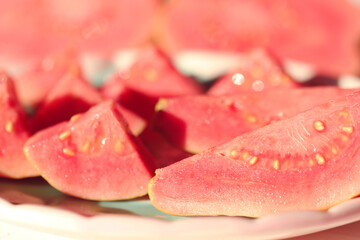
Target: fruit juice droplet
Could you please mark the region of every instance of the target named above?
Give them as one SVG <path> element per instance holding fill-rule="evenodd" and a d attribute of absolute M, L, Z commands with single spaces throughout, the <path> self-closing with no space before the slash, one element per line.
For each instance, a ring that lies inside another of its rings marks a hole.
<path fill-rule="evenodd" d="M 263 90 L 265 86 L 263 81 L 259 80 L 255 80 L 257 81 L 254 81 L 252 85 L 252 89 L 257 92 L 259 92 Z"/>
<path fill-rule="evenodd" d="M 245 76 L 244 78 L 243 74 L 239 73 L 237 73 L 232 76 L 232 81 L 234 84 L 239 86 L 243 84 L 245 80 Z"/>

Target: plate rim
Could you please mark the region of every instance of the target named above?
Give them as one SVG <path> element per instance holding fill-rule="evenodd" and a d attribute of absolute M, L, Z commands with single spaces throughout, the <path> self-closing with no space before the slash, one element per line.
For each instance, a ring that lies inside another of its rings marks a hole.
<path fill-rule="evenodd" d="M 289 238 L 317 232 L 348 224 L 360 220 L 360 198 L 354 198 L 322 211 L 301 211 L 285 212 L 258 218 L 220 216 L 208 217 L 191 217 L 170 221 L 148 217 L 110 213 L 97 215 L 89 217 L 64 209 L 57 208 L 47 205 L 25 204 L 13 204 L 0 197 L 0 221 L 46 233 L 55 234 L 66 237 L 71 237 L 91 239 L 95 239 L 99 237 L 103 239 L 113 239 L 124 236 L 127 236 L 132 239 L 150 239 L 148 236 L 157 237 L 153 239 L 159 239 L 171 237 L 174 239 L 193 239 L 195 234 L 198 238 L 196 239 L 208 239 L 209 236 L 216 237 L 228 236 L 226 239 L 235 239 L 239 237 L 250 240 L 264 240 Z M 30 221 L 36 217 L 38 221 Z"/>

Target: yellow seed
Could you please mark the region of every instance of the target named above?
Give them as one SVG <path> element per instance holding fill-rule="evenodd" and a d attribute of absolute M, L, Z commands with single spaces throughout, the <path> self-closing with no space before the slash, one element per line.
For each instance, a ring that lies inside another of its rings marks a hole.
<path fill-rule="evenodd" d="M 89 151 L 90 149 L 90 143 L 91 142 L 87 141 L 82 145 L 81 151 L 82 149 L 82 152 L 86 152 L 85 153 Z"/>
<path fill-rule="evenodd" d="M 80 113 L 78 114 L 73 115 L 70 119 L 70 122 L 73 122 L 77 120 L 81 115 Z"/>
<path fill-rule="evenodd" d="M 116 140 L 115 147 L 115 151 L 118 153 L 122 153 L 124 149 L 124 147 L 123 143 L 119 140 L 117 142 Z"/>
<path fill-rule="evenodd" d="M 346 126 L 348 127 L 344 127 L 341 129 L 345 132 L 350 134 L 353 133 L 354 128 L 351 126 Z"/>
<path fill-rule="evenodd" d="M 163 110 L 165 108 L 166 108 L 168 100 L 165 98 L 160 98 L 155 106 L 155 111 L 157 112 Z"/>
<path fill-rule="evenodd" d="M 243 152 L 242 155 L 243 160 L 247 160 L 249 157 L 250 156 L 248 152 Z"/>
<path fill-rule="evenodd" d="M 336 148 L 334 147 L 331 148 L 332 153 L 336 155 L 338 152 Z"/>
<path fill-rule="evenodd" d="M 315 157 L 317 161 L 317 162 L 319 165 L 323 165 L 325 162 L 325 158 L 320 154 L 316 154 Z"/>
<path fill-rule="evenodd" d="M 232 158 L 236 158 L 238 155 L 238 154 L 237 150 L 232 150 L 230 153 L 230 157 Z"/>
<path fill-rule="evenodd" d="M 68 148 L 64 148 L 63 151 L 63 153 L 70 156 L 74 156 L 75 154 L 75 153 L 72 149 Z"/>
<path fill-rule="evenodd" d="M 273 168 L 277 170 L 280 168 L 280 164 L 279 160 L 275 160 L 273 163 Z"/>
<path fill-rule="evenodd" d="M 62 140 L 64 140 L 68 138 L 71 134 L 71 132 L 69 131 L 65 131 L 63 132 L 59 135 L 59 139 Z"/>
<path fill-rule="evenodd" d="M 314 124 L 315 131 L 316 130 L 320 132 L 325 130 L 325 124 L 321 121 L 315 121 Z"/>
<path fill-rule="evenodd" d="M 310 166 L 313 166 L 314 165 L 314 161 L 310 158 L 308 161 Z"/>
<path fill-rule="evenodd" d="M 340 136 L 341 140 L 345 142 L 349 140 L 349 137 L 343 134 L 340 134 Z"/>
<path fill-rule="evenodd" d="M 344 118 L 348 117 L 349 113 L 346 111 L 341 111 L 337 114 L 341 117 L 346 117 Z"/>
<path fill-rule="evenodd" d="M 9 121 L 5 124 L 5 129 L 8 133 L 12 133 L 14 129 L 14 127 L 13 122 Z"/>
<path fill-rule="evenodd" d="M 253 123 L 254 123 L 258 120 L 257 119 L 254 115 L 249 115 L 247 118 L 248 122 Z"/>
<path fill-rule="evenodd" d="M 152 82 L 156 81 L 158 78 L 158 74 L 156 70 L 154 69 L 150 68 L 148 69 L 144 72 L 145 78 L 147 81 Z"/>
<path fill-rule="evenodd" d="M 252 165 L 253 165 L 258 161 L 258 157 L 255 156 L 253 157 L 249 160 L 249 164 Z"/>

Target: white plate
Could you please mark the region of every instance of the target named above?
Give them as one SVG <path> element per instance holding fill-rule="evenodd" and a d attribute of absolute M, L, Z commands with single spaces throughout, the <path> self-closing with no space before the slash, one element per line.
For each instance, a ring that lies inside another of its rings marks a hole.
<path fill-rule="evenodd" d="M 111 239 L 140 239 L 145 240 L 158 239 L 202 239 L 206 240 L 219 239 L 264 240 L 292 237 L 319 231 L 339 226 L 360 220 L 360 198 L 353 199 L 333 207 L 327 211 L 308 211 L 284 213 L 256 219 L 241 217 L 175 217 L 162 213 L 154 208 L 146 197 L 130 201 L 102 202 L 80 200 L 67 196 L 55 190 L 40 178 L 20 180 L 14 180 L 0 179 L 0 239 L 5 240 L 30 239 L 58 240 L 71 239 L 100 239 L 104 240 Z"/>

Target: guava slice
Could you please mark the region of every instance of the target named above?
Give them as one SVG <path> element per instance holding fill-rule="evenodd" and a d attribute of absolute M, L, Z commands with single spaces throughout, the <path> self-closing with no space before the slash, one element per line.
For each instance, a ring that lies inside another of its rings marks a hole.
<path fill-rule="evenodd" d="M 160 210 L 173 215 L 223 215 L 256 217 L 289 211 L 326 209 L 356 196 L 360 193 L 360 180 L 359 149 L 360 91 L 348 96 L 340 98 L 292 117 L 239 136 L 230 141 L 162 169 L 158 169 L 155 176 L 149 185 L 149 193 L 152 204 Z"/>
<path fill-rule="evenodd" d="M 92 106 L 101 102 L 102 98 L 100 93 L 84 79 L 79 74 L 75 74 L 70 71 L 62 76 L 48 94 L 35 114 L 32 120 L 32 131 L 35 132 L 60 122 L 69 120 L 73 115 L 87 111 Z"/>
<path fill-rule="evenodd" d="M 340 74 L 359 72 L 359 65 L 360 59 L 358 47 L 360 32 L 360 8 L 348 0 L 334 0 L 330 3 L 326 0 L 317 0 L 306 2 L 299 0 L 247 0 L 243 1 L 229 0 L 210 0 L 205 4 L 188 0 L 174 0 L 166 2 L 157 26 L 157 39 L 160 46 L 173 56 L 179 53 L 195 51 L 224 52 L 242 52 L 255 47 L 264 47 L 269 49 L 283 60 L 290 59 L 312 65 L 317 73 L 336 77 Z"/>
<path fill-rule="evenodd" d="M 257 93 L 255 92 L 244 92 L 240 94 L 236 94 L 220 96 L 212 96 L 206 95 L 165 98 L 159 101 L 157 105 L 157 113 L 154 118 L 153 127 L 158 131 L 172 144 L 192 153 L 198 153 L 212 147 L 220 144 L 244 133 L 292 116 L 309 109 L 317 105 L 325 103 L 340 96 L 344 96 L 356 91 L 349 89 L 341 89 L 337 87 L 306 87 L 302 88 L 285 89 L 281 88 Z"/>
<path fill-rule="evenodd" d="M 152 155 L 153 156 L 157 166 L 160 168 L 165 167 L 186 158 L 194 154 L 189 153 L 178 147 L 170 143 L 164 138 L 162 134 L 150 128 L 146 128 L 139 137 Z"/>
<path fill-rule="evenodd" d="M 262 91 L 274 88 L 283 87 L 298 87 L 299 85 L 285 73 L 280 64 L 269 52 L 262 48 L 258 48 L 243 54 L 243 56 L 235 68 L 215 82 L 206 93 L 213 95 L 220 95 L 238 93 L 245 91 L 261 92 Z"/>
<path fill-rule="evenodd" d="M 172 65 L 169 59 L 158 49 L 152 45 L 148 45 L 140 50 L 139 51 L 134 62 L 129 69 L 123 70 L 117 73 L 109 79 L 107 83 L 103 86 L 101 91 L 106 99 L 114 99 L 122 105 L 138 114 L 145 119 L 151 119 L 154 112 L 154 107 L 157 101 L 161 97 L 198 94 L 202 93 L 202 87 L 194 79 L 181 75 Z"/>
<path fill-rule="evenodd" d="M 221 1 L 215 0 L 211 0 L 204 4 L 198 1 L 184 0 L 166 1 L 160 12 L 157 24 L 156 39 L 162 48 L 172 55 L 182 51 L 191 50 L 203 50 L 227 52 L 237 52 L 251 49 L 251 48 L 265 45 L 268 40 L 271 23 L 267 9 L 257 1 L 247 0 L 243 1 L 231 0 Z"/>
<path fill-rule="evenodd" d="M 334 76 L 338 76 L 339 74 L 359 72 L 360 60 L 359 50 L 360 28 L 360 8 L 350 1 L 346 0 L 334 0 L 330 2 L 326 0 L 317 0 L 306 3 L 300 0 L 276 0 L 274 1 L 267 1 L 272 23 L 272 30 L 269 39 L 269 48 L 278 56 L 282 59 L 290 59 L 308 63 L 321 75 Z"/>
<path fill-rule="evenodd" d="M 123 48 L 133 47 L 141 45 L 148 41 L 150 37 L 152 25 L 152 21 L 158 4 L 158 0 L 135 0 L 131 1 L 123 0 L 114 1 L 108 0 L 80 0 L 75 2 L 70 0 L 56 1 L 28 0 L 10 1 L 1 1 L 0 6 L 0 37 L 2 41 L 0 48 L 0 59 L 4 60 L 8 59 L 13 62 L 18 63 L 31 63 L 42 59 L 54 52 L 71 48 L 78 50 L 80 54 L 91 53 L 103 57 L 109 57 L 116 51 Z"/>
<path fill-rule="evenodd" d="M 38 132 L 27 141 L 24 147 L 24 151 L 29 160 L 39 171 L 44 178 L 54 187 L 64 193 L 84 199 L 101 200 L 117 200 L 133 198 L 147 194 L 147 185 L 154 173 L 155 166 L 151 155 L 138 139 L 132 135 L 116 104 L 112 101 L 106 101 L 93 107 L 78 117 L 67 122 L 63 122 Z"/>
<path fill-rule="evenodd" d="M 37 170 L 29 164 L 22 150 L 24 144 L 30 136 L 27 124 L 28 119 L 24 111 L 21 107 L 18 101 L 12 79 L 7 76 L 4 72 L 0 72 L 0 147 L 0 176 L 3 177 L 19 179 L 29 177 L 38 176 L 39 174 Z"/>
<path fill-rule="evenodd" d="M 73 51 L 60 52 L 62 53 L 48 55 L 25 69 L 21 70 L 14 74 L 13 73 L 15 87 L 20 103 L 26 108 L 33 110 L 38 108 L 44 100 L 46 96 L 62 77 L 67 73 L 79 74 L 80 68 L 78 60 Z"/>

